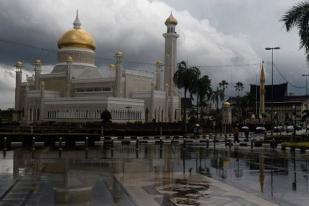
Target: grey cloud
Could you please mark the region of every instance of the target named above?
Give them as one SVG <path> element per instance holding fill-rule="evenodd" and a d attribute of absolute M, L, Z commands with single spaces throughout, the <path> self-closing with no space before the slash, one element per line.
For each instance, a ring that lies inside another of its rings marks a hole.
<path fill-rule="evenodd" d="M 61 34 L 72 27 L 75 11 L 78 7 L 83 28 L 94 36 L 97 46 L 97 65 L 106 70 L 108 64 L 113 63 L 113 54 L 118 50 L 124 50 L 126 64 L 126 68 L 136 68 L 150 71 L 154 69 L 150 64 L 137 64 L 136 62 L 151 63 L 158 59 L 163 59 L 164 51 L 164 40 L 162 36 L 166 29 L 164 23 L 166 18 L 172 10 L 179 23 L 176 30 L 180 34 L 178 52 L 178 60 L 188 59 L 190 64 L 201 65 L 215 65 L 255 63 L 263 58 L 269 60 L 269 56 L 263 50 L 263 42 L 272 30 L 272 25 L 262 25 L 268 15 L 271 20 L 270 24 L 275 24 L 276 36 L 279 32 L 287 46 L 290 52 L 296 50 L 296 56 L 304 55 L 293 47 L 294 43 L 287 40 L 297 41 L 297 35 L 285 33 L 277 19 L 285 9 L 292 5 L 295 1 L 287 0 L 281 4 L 274 0 L 269 1 L 263 0 L 210 0 L 206 1 L 202 0 L 189 1 L 181 0 L 150 1 L 144 0 L 111 0 L 107 1 L 97 0 L 85 1 L 81 0 L 71 1 L 59 1 L 47 0 L 43 1 L 25 0 L 0 1 L 0 38 L 45 48 L 56 50 L 56 43 Z M 0 43 L 0 62 L 9 65 L 13 65 L 16 59 L 22 59 L 30 64 L 35 58 L 41 58 L 45 64 L 49 65 L 56 62 L 56 53 L 16 45 Z M 245 82 L 254 80 L 259 66 L 250 66 L 248 73 L 244 68 L 214 69 L 201 68 L 205 74 L 212 74 L 211 78 L 216 82 L 225 79 L 232 81 L 237 78 Z M 279 43 L 283 46 L 282 42 L 271 39 L 264 44 Z M 301 58 L 291 57 L 289 64 Z M 264 6 L 267 2 L 271 2 L 269 7 Z M 273 10 L 275 14 L 270 15 Z"/>

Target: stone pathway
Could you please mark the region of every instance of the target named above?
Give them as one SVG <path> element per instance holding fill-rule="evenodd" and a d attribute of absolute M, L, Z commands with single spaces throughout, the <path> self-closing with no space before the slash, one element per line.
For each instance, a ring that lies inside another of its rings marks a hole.
<path fill-rule="evenodd" d="M 27 176 L 20 177 L 20 179 L 17 179 L 15 183 L 11 186 L 3 198 L 0 203 L 0 206 L 20 205 L 24 205 L 27 201 L 31 195 L 35 186 L 33 182 L 34 182 L 32 176 Z"/>
<path fill-rule="evenodd" d="M 216 206 L 218 205 L 223 206 L 277 206 L 277 205 L 251 193 L 246 192 L 236 188 L 213 179 L 205 177 L 201 175 L 183 176 L 182 173 L 163 173 L 159 174 L 140 173 L 136 174 L 126 174 L 124 178 L 121 174 L 115 175 L 115 179 L 119 181 L 138 206 L 171 206 L 169 205 L 182 206 L 196 205 L 203 206 Z"/>

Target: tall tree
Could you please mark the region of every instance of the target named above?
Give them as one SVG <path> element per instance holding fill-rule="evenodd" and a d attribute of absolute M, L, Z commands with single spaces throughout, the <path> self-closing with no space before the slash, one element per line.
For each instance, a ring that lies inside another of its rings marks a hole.
<path fill-rule="evenodd" d="M 224 90 L 219 88 L 218 86 L 215 91 L 212 92 L 212 96 L 211 97 L 212 101 L 216 104 L 216 110 L 219 111 L 219 105 L 220 101 L 223 101 L 224 99 Z"/>
<path fill-rule="evenodd" d="M 205 105 L 205 101 L 208 101 L 210 98 L 212 94 L 211 81 L 207 75 L 205 75 L 199 79 L 197 83 L 196 91 L 197 97 L 196 96 L 197 102 L 197 113 L 201 114 L 200 115 L 200 117 L 202 116 L 202 112 Z M 199 117 L 197 114 L 197 118 L 199 119 Z M 199 110 L 200 107 L 200 112 Z"/>
<path fill-rule="evenodd" d="M 297 4 L 290 9 L 285 13 L 281 19 L 282 23 L 283 21 L 288 32 L 289 31 L 295 26 L 298 30 L 299 35 L 300 39 L 300 49 L 305 47 L 305 52 L 307 57 L 307 61 L 309 61 L 309 1 L 304 1 Z"/>
<path fill-rule="evenodd" d="M 241 95 L 239 95 L 242 90 L 243 92 L 244 87 L 242 82 L 237 82 L 234 87 L 235 89 L 238 94 L 239 97 Z"/>
<path fill-rule="evenodd" d="M 219 84 L 219 89 L 222 90 L 223 100 L 225 97 L 225 91 L 228 86 L 228 82 L 226 80 L 222 80 Z"/>
<path fill-rule="evenodd" d="M 189 91 L 190 95 L 190 100 L 191 102 L 193 91 L 194 93 L 194 88 L 197 83 L 200 73 L 199 69 L 196 67 L 188 67 L 187 63 L 185 61 L 181 61 L 181 62 L 177 64 L 178 69 L 175 73 L 173 79 L 173 80 L 176 86 L 180 89 L 184 89 L 184 95 L 185 101 L 183 109 L 183 122 L 186 123 L 186 114 L 187 104 L 186 106 L 187 98 L 187 94 Z"/>
<path fill-rule="evenodd" d="M 197 90 L 199 85 L 200 73 L 201 75 L 199 68 L 194 66 L 189 68 L 189 72 L 191 77 L 191 87 L 189 89 L 191 101 L 193 98 L 193 94 L 196 94 L 197 92 Z"/>

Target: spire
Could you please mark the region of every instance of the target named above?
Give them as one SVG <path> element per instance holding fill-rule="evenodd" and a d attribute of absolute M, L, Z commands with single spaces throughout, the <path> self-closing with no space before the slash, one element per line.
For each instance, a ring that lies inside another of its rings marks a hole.
<path fill-rule="evenodd" d="M 263 64 L 262 62 L 261 67 L 260 80 L 261 81 L 265 82 L 265 76 Z"/>
<path fill-rule="evenodd" d="M 73 23 L 74 29 L 80 29 L 81 25 L 81 23 L 79 19 L 78 13 L 78 9 L 76 12 L 76 16 L 74 22 Z"/>

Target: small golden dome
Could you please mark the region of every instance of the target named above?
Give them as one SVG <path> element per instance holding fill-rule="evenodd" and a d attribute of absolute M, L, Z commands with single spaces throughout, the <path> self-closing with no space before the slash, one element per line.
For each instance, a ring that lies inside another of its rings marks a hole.
<path fill-rule="evenodd" d="M 73 62 L 73 58 L 70 56 L 69 55 L 66 59 L 67 64 L 68 63 L 72 63 Z"/>
<path fill-rule="evenodd" d="M 156 65 L 161 66 L 163 63 L 159 60 L 158 59 L 155 63 Z"/>
<path fill-rule="evenodd" d="M 38 60 L 35 60 L 33 64 L 36 65 L 41 65 L 41 63 L 42 65 L 41 60 L 37 59 Z"/>
<path fill-rule="evenodd" d="M 166 19 L 165 24 L 166 25 L 176 25 L 179 23 L 177 21 L 172 14 L 172 12 L 169 17 Z"/>
<path fill-rule="evenodd" d="M 230 103 L 226 101 L 225 101 L 223 105 L 224 107 L 225 108 L 226 108 L 230 107 Z"/>
<path fill-rule="evenodd" d="M 15 65 L 15 67 L 23 67 L 23 63 L 21 61 L 17 61 Z"/>
<path fill-rule="evenodd" d="M 68 31 L 62 35 L 62 36 L 58 41 L 58 47 L 59 49 L 67 47 L 71 47 L 86 48 L 90 49 L 95 50 L 95 42 L 91 35 L 87 32 L 81 28 L 81 24 L 78 17 L 78 13 L 77 12 L 76 17 L 74 23 L 73 22 L 74 27 L 73 29 Z"/>
<path fill-rule="evenodd" d="M 119 57 L 123 56 L 123 52 L 119 51 L 117 52 L 116 52 L 115 56 Z"/>

